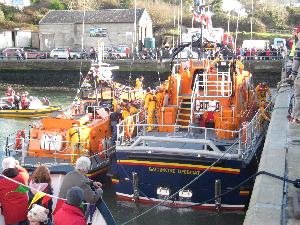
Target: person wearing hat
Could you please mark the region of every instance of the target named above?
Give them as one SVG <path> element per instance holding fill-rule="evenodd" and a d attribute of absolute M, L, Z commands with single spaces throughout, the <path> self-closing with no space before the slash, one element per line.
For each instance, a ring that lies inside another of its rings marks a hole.
<path fill-rule="evenodd" d="M 54 224 L 57 225 L 85 225 L 88 223 L 87 222 L 83 213 L 80 207 L 82 203 L 84 198 L 84 194 L 83 190 L 79 187 L 75 186 L 68 190 L 66 197 L 66 201 L 59 210 L 55 213 L 54 218 Z"/>
<path fill-rule="evenodd" d="M 24 168 L 19 165 L 19 162 L 12 157 L 5 157 L 2 162 L 2 167 L 3 171 L 2 173 L 5 177 L 1 177 L 0 182 L 0 204 L 2 208 L 2 215 L 4 216 L 5 224 L 14 224 L 23 225 L 27 224 L 27 218 L 28 198 L 27 193 L 18 192 L 14 192 L 19 186 L 19 184 L 4 178 L 7 177 L 25 185 L 28 185 L 29 176 L 28 172 Z"/>
<path fill-rule="evenodd" d="M 67 174 L 66 175 L 63 180 L 62 184 L 60 188 L 59 195 L 60 198 L 66 198 L 68 190 L 75 186 L 79 187 L 83 190 L 84 194 L 84 201 L 89 203 L 94 204 L 99 200 L 101 200 L 103 190 L 101 189 L 102 185 L 100 182 L 96 182 L 89 179 L 86 175 L 86 174 L 89 170 L 91 166 L 91 162 L 89 158 L 87 157 L 81 156 L 83 157 L 80 157 L 76 160 L 75 169 Z M 62 205 L 62 201 L 58 201 L 55 210 L 54 215 L 57 211 Z"/>
<path fill-rule="evenodd" d="M 300 62 L 300 25 L 299 25 L 296 30 L 298 41 L 296 45 L 295 50 L 292 67 L 291 78 L 294 79 L 294 91 L 295 103 L 292 116 L 293 118 L 293 122 L 295 122 L 298 124 L 300 124 L 300 76 L 299 72 Z"/>

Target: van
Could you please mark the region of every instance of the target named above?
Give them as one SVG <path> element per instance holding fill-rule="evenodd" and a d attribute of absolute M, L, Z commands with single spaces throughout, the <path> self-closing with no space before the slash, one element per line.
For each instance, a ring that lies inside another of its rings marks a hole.
<path fill-rule="evenodd" d="M 279 48 L 282 46 L 284 49 L 286 46 L 286 39 L 282 38 L 274 38 L 274 45 L 273 43 L 274 47 L 274 48 L 278 49 Z"/>
<path fill-rule="evenodd" d="M 264 50 L 268 48 L 269 46 L 269 40 L 244 40 L 242 46 L 243 49 L 251 49 L 255 47 L 257 51 L 258 50 Z"/>

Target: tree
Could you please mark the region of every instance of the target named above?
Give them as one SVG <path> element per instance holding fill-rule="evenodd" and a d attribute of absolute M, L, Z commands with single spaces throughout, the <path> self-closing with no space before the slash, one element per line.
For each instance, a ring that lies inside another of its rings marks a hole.
<path fill-rule="evenodd" d="M 217 14 L 222 14 L 223 12 L 222 8 L 223 4 L 223 0 L 215 0 L 217 1 L 213 1 L 213 6 L 212 4 L 213 12 Z"/>
<path fill-rule="evenodd" d="M 61 2 L 58 0 L 51 0 L 49 8 L 55 10 L 63 10 L 65 9 L 65 5 Z"/>
<path fill-rule="evenodd" d="M 120 7 L 124 9 L 128 9 L 132 4 L 132 0 L 120 0 Z"/>

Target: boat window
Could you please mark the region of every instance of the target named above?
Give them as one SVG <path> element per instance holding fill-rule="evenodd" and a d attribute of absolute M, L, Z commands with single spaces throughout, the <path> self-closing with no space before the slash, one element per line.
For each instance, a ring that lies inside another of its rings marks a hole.
<path fill-rule="evenodd" d="M 199 80 L 202 84 L 203 80 L 203 76 L 204 70 L 200 69 L 202 70 L 196 70 L 193 75 L 193 81 L 192 79 L 191 89 L 193 90 L 194 85 L 197 74 L 198 76 L 198 82 Z M 199 90 L 203 90 L 204 86 L 203 85 L 199 85 Z"/>
<path fill-rule="evenodd" d="M 216 64 L 216 66 L 219 74 L 220 71 L 221 72 L 228 72 L 230 68 L 230 62 L 226 61 L 221 61 Z"/>
<path fill-rule="evenodd" d="M 172 71 L 172 74 L 178 74 L 179 73 L 180 65 L 181 64 L 174 64 Z"/>

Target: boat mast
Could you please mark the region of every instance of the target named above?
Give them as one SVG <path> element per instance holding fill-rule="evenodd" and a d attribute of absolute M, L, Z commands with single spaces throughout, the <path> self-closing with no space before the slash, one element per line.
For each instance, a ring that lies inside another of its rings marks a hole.
<path fill-rule="evenodd" d="M 83 13 L 83 18 L 82 31 L 81 46 L 81 51 L 83 54 L 84 44 L 84 38 L 85 24 L 85 15 L 86 11 L 85 13 L 86 9 L 86 1 L 84 0 L 84 3 L 83 8 L 84 6 L 83 10 L 84 8 Z"/>
<path fill-rule="evenodd" d="M 183 15 L 182 17 L 183 11 L 183 1 L 181 0 L 180 3 L 180 44 L 182 41 L 182 23 Z"/>

